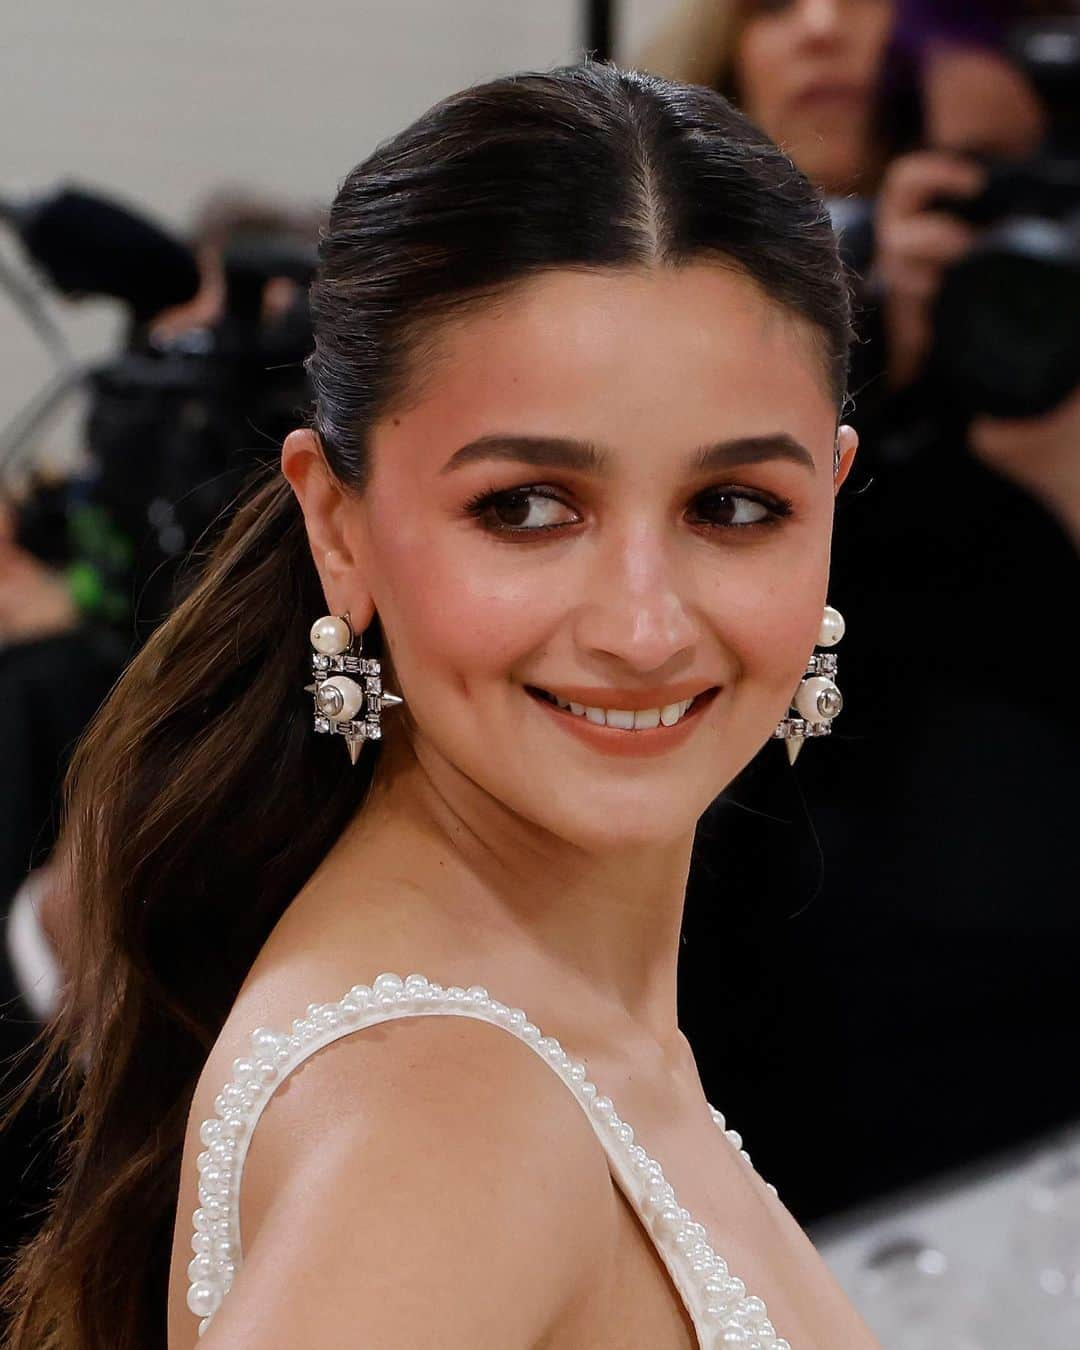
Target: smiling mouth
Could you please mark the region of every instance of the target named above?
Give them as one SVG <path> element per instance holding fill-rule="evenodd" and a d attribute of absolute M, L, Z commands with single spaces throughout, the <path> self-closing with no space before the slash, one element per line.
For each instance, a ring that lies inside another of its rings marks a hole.
<path fill-rule="evenodd" d="M 673 726 L 698 712 L 711 701 L 720 690 L 714 686 L 691 698 L 660 707 L 638 710 L 614 709 L 588 706 L 566 700 L 548 691 L 532 686 L 524 686 L 531 696 L 552 706 L 569 716 L 581 718 L 596 726 L 604 726 L 622 731 L 635 732 Z"/>

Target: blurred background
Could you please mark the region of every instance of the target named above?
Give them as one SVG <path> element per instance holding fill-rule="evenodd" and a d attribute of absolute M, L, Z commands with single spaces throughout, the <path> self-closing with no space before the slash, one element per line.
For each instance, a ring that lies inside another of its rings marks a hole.
<path fill-rule="evenodd" d="M 838 504 L 831 599 L 848 621 L 838 667 L 846 707 L 829 737 L 811 741 L 794 765 L 771 743 L 702 821 L 687 907 L 681 969 L 682 1014 L 709 1098 L 723 1109 L 890 1350 L 1080 1348 L 1080 897 L 1076 861 L 1074 665 L 1080 490 L 1080 13 L 1067 0 L 561 0 L 508 6 L 492 0 L 191 4 L 178 11 L 117 0 L 8 6 L 0 52 L 0 1016 L 0 1070 L 22 1054 L 62 993 L 64 917 L 75 903 L 52 862 L 60 778 L 73 744 L 124 663 L 183 591 L 235 494 L 305 413 L 306 289 L 322 214 L 342 174 L 442 95 L 497 74 L 596 56 L 720 89 L 744 108 L 827 194 L 857 302 L 851 415 L 863 447 Z M 0 1139 L 0 1255 L 30 1228 L 48 1185 L 54 1106 L 43 1096 Z"/>

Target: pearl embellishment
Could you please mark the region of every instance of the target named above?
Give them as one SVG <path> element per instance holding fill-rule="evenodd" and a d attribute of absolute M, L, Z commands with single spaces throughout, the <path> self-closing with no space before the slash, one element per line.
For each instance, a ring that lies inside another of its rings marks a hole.
<path fill-rule="evenodd" d="M 815 723 L 832 720 L 842 710 L 843 702 L 840 691 L 833 681 L 823 676 L 815 676 L 804 679 L 797 690 L 793 707 L 806 721 Z"/>
<path fill-rule="evenodd" d="M 310 643 L 317 652 L 327 655 L 339 655 L 347 650 L 352 644 L 353 636 L 349 623 L 341 616 L 325 616 L 315 621 L 310 631 Z"/>
<path fill-rule="evenodd" d="M 843 637 L 845 632 L 845 622 L 840 612 L 832 606 L 825 605 L 816 645 L 823 647 L 831 647 L 837 645 Z"/>
<path fill-rule="evenodd" d="M 335 675 L 323 681 L 318 685 L 315 695 L 315 699 L 319 712 L 332 720 L 342 722 L 351 721 L 359 713 L 364 701 L 364 695 L 359 683 L 344 675 Z"/>
<path fill-rule="evenodd" d="M 692 1309 L 702 1350 L 741 1345 L 749 1350 L 791 1350 L 788 1342 L 777 1336 L 762 1300 L 750 1294 L 708 1242 L 708 1232 L 678 1201 L 660 1166 L 635 1139 L 634 1130 L 619 1118 L 613 1102 L 588 1080 L 584 1063 L 572 1059 L 555 1038 L 543 1035 L 522 1010 L 493 1000 L 483 986 L 445 988 L 414 972 L 405 978 L 385 971 L 370 985 L 355 985 L 338 1003 L 312 1004 L 286 1034 L 259 1027 L 251 1036 L 249 1052 L 233 1062 L 233 1077 L 214 1101 L 216 1116 L 203 1122 L 198 1133 L 204 1149 L 197 1158 L 199 1208 L 194 1212 L 187 1302 L 202 1337 L 232 1285 L 242 1261 L 239 1215 L 239 1192 L 242 1167 L 254 1129 L 275 1085 L 318 1049 L 357 1028 L 404 1015 L 461 1014 L 501 1026 L 528 1044 L 551 1065 L 586 1111 L 624 1187 L 630 1187 L 680 1294 Z M 727 1127 L 723 1114 L 710 1106 L 713 1121 L 749 1165 L 750 1159 L 737 1132 Z"/>

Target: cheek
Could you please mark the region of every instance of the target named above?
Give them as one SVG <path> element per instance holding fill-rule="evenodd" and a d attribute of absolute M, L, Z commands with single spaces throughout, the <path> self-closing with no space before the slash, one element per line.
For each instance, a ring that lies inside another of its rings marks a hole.
<path fill-rule="evenodd" d="M 811 554 L 802 546 L 795 555 L 784 550 L 766 565 L 748 569 L 742 576 L 727 578 L 718 584 L 712 602 L 716 626 L 737 661 L 742 697 L 753 698 L 770 707 L 784 702 L 797 685 L 816 640 L 827 595 L 828 557 L 827 546 Z"/>
<path fill-rule="evenodd" d="M 450 528 L 443 522 L 427 531 L 389 531 L 376 539 L 374 600 L 394 650 L 395 665 L 401 679 L 413 686 L 431 684 L 433 677 L 449 678 L 461 692 L 475 680 L 503 675 L 542 643 L 561 612 L 558 588 L 544 584 L 544 570 L 526 560 L 500 559 L 500 549 L 509 554 L 514 545 L 492 546 L 474 530 Z"/>
<path fill-rule="evenodd" d="M 740 104 L 748 116 L 758 123 L 767 134 L 774 135 L 780 81 L 777 76 L 784 68 L 782 46 L 771 33 L 760 31 L 755 25 L 748 25 L 737 45 L 733 65 L 733 84 Z"/>

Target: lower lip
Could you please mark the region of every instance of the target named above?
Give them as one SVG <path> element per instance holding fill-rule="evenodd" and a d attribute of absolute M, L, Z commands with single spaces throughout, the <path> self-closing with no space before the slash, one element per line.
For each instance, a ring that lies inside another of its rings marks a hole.
<path fill-rule="evenodd" d="M 667 727 L 661 724 L 654 728 L 635 730 L 625 730 L 592 723 L 584 716 L 577 715 L 526 691 L 532 702 L 549 715 L 558 726 L 587 745 L 603 753 L 615 756 L 644 757 L 663 754 L 681 745 L 692 735 L 701 716 L 720 690 L 715 688 L 699 696 L 685 715 L 674 726 Z"/>

